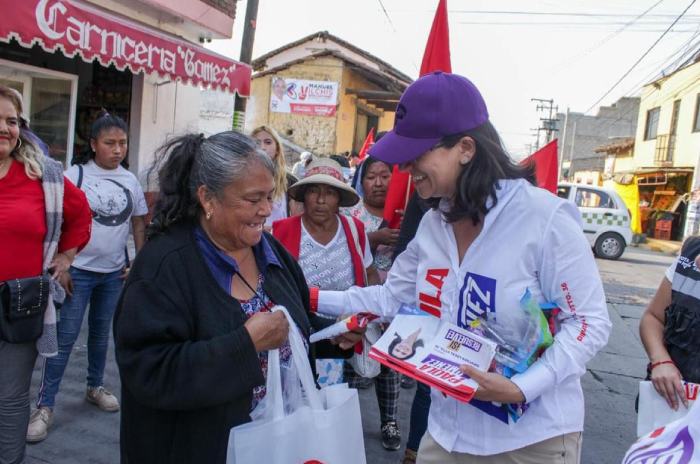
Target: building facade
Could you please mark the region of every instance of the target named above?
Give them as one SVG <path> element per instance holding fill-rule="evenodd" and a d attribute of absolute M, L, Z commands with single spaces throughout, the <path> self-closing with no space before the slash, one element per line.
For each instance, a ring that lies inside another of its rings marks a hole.
<path fill-rule="evenodd" d="M 373 128 L 377 131 L 389 130 L 393 127 L 394 111 L 402 92 L 413 80 L 382 60 L 327 32 L 318 32 L 270 52 L 254 60 L 251 93 L 246 110 L 246 130 L 265 124 L 273 127 L 286 139 L 319 155 L 325 155 L 359 150 L 369 131 Z"/>
<path fill-rule="evenodd" d="M 251 68 L 202 48 L 201 44 L 214 39 L 232 37 L 236 0 L 27 0 L 20 2 L 0 0 L 5 18 L 0 25 L 0 83 L 14 87 L 24 95 L 26 114 L 34 131 L 48 143 L 52 156 L 69 165 L 74 154 L 88 147 L 90 126 L 97 114 L 104 110 L 124 118 L 129 126 L 129 168 L 143 179 L 143 174 L 151 165 L 156 150 L 170 135 L 187 131 L 200 131 L 200 111 L 206 107 L 200 88 L 211 88 L 233 101 L 231 95 L 237 91 L 246 96 L 249 91 Z M 153 190 L 153 186 L 144 185 L 146 190 Z"/>
<path fill-rule="evenodd" d="M 600 183 L 604 177 L 606 155 L 595 151 L 600 147 L 611 143 L 616 139 L 635 136 L 640 99 L 636 97 L 623 97 L 609 107 L 600 107 L 595 117 L 576 112 L 558 113 L 556 124 L 559 136 L 558 154 L 561 168 L 559 177 L 575 182 L 580 181 L 585 183 L 584 179 L 593 183 Z"/>
<path fill-rule="evenodd" d="M 664 209 L 673 221 L 673 238 L 679 239 L 699 232 L 700 214 L 698 206 L 700 198 L 700 180 L 698 174 L 700 158 L 700 61 L 696 59 L 672 73 L 646 85 L 642 90 L 634 148 L 634 170 L 640 186 L 641 201 L 648 204 L 654 210 Z M 647 186 L 647 196 L 642 195 L 643 186 Z"/>

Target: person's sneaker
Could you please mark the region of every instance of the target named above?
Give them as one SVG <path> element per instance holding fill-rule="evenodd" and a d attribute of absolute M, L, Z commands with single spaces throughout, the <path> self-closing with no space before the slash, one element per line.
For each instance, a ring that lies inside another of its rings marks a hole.
<path fill-rule="evenodd" d="M 118 400 L 114 395 L 101 386 L 99 387 L 88 387 L 86 394 L 86 400 L 95 405 L 102 410 L 108 412 L 114 412 L 119 411 L 120 407 Z"/>
<path fill-rule="evenodd" d="M 401 388 L 408 389 L 414 388 L 416 385 L 416 380 L 410 377 L 403 375 L 401 377 L 400 384 Z"/>
<path fill-rule="evenodd" d="M 401 446 L 401 434 L 396 421 L 388 421 L 383 424 L 381 428 L 382 444 L 383 447 L 388 450 L 398 450 Z"/>
<path fill-rule="evenodd" d="M 47 407 L 40 407 L 31 412 L 30 419 L 27 430 L 26 441 L 30 443 L 36 443 L 42 441 L 47 437 L 48 431 L 53 419 L 53 411 Z"/>
<path fill-rule="evenodd" d="M 416 451 L 409 448 L 406 448 L 404 457 L 402 463 L 403 464 L 416 464 L 417 457 L 417 453 Z"/>

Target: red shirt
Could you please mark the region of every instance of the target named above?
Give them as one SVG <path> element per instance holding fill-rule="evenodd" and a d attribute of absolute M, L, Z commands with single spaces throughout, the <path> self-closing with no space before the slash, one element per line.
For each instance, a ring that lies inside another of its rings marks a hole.
<path fill-rule="evenodd" d="M 24 165 L 14 159 L 6 176 L 0 179 L 0 281 L 16 278 L 24 278 L 38 275 L 42 272 L 43 254 L 43 244 L 46 233 L 46 223 L 44 197 L 41 181 L 30 179 L 26 174 Z M 69 180 L 64 178 L 63 221 L 58 251 L 84 247 L 89 240 L 92 219 L 90 210 L 84 193 L 72 184 Z"/>

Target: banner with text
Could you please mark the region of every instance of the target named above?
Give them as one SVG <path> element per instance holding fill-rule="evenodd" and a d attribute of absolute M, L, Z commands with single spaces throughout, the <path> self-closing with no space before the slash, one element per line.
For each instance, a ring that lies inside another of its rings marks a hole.
<path fill-rule="evenodd" d="M 338 83 L 330 81 L 315 81 L 275 76 L 271 81 L 270 112 L 287 113 L 314 116 L 334 116 L 337 108 L 338 90 Z"/>

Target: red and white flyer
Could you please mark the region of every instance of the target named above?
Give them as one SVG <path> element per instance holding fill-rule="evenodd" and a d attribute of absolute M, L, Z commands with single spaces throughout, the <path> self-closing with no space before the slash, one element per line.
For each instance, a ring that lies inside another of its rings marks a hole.
<path fill-rule="evenodd" d="M 461 372 L 460 365 L 467 364 L 484 372 L 488 370 L 495 354 L 496 344 L 472 332 L 440 319 L 422 310 L 406 306 L 402 307 L 382 336 L 372 347 L 368 356 L 391 368 L 441 391 L 447 395 L 464 402 L 470 402 L 479 385 L 472 379 Z"/>

